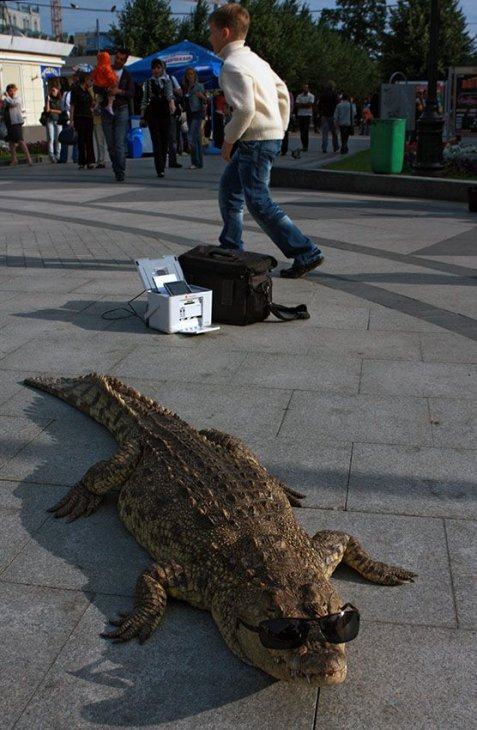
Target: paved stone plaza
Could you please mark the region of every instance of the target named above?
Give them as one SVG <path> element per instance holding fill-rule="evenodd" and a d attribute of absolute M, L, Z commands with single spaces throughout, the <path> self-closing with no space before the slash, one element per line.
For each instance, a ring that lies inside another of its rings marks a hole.
<path fill-rule="evenodd" d="M 274 299 L 281 304 L 308 304 L 311 320 L 287 324 L 269 322 L 245 328 L 222 327 L 220 332 L 193 339 L 148 331 L 138 318 L 107 322 L 100 314 L 125 302 L 142 289 L 131 259 L 180 253 L 198 243 L 215 243 L 219 230 L 216 188 L 222 161 L 207 157 L 204 171 L 173 170 L 161 182 L 153 175 L 152 159 L 130 162 L 126 184 L 113 184 L 110 170 L 79 172 L 70 165 L 0 170 L 0 515 L 0 727 L 5 728 L 249 728 L 281 730 L 415 728 L 470 728 L 475 721 L 475 585 L 476 453 L 477 347 L 475 275 L 477 220 L 464 205 L 280 190 L 275 197 L 325 251 L 326 265 L 299 282 L 274 279 Z M 297 516 L 308 530 L 341 528 L 357 535 L 375 556 L 419 573 L 416 584 L 393 588 L 371 585 L 341 568 L 335 576 L 342 598 L 362 609 L 362 632 L 349 649 L 349 675 L 342 687 L 319 691 L 277 683 L 236 659 L 227 649 L 209 614 L 171 600 L 164 622 L 147 644 L 109 645 L 98 636 L 114 613 L 130 608 L 135 579 L 150 560 L 119 522 L 112 497 L 92 516 L 69 525 L 45 513 L 94 462 L 115 452 L 114 441 L 101 427 L 67 405 L 21 386 L 26 374 L 79 374 L 93 370 L 117 375 L 173 409 L 197 427 L 217 427 L 240 437 L 258 453 L 271 472 L 307 495 L 306 506 Z M 278 253 L 249 217 L 245 230 L 250 250 Z"/>

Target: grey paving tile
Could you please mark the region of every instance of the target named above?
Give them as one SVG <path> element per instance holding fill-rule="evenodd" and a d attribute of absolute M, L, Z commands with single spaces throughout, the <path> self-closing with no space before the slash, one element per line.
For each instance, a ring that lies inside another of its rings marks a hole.
<path fill-rule="evenodd" d="M 42 522 L 47 518 L 46 509 L 60 499 L 65 493 L 65 486 L 49 485 L 12 481 L 0 479 L 0 508 L 8 510 L 21 510 L 21 516 L 23 520 L 23 524 L 29 525 L 35 523 L 37 517 Z"/>
<path fill-rule="evenodd" d="M 423 360 L 429 362 L 452 363 L 477 363 L 477 342 L 464 337 L 452 334 L 435 334 L 421 334 L 420 336 L 422 347 Z"/>
<path fill-rule="evenodd" d="M 112 495 L 90 518 L 79 519 L 73 523 L 50 518 L 36 534 L 33 539 L 9 566 L 2 577 L 5 581 L 21 583 L 130 596 L 133 592 L 135 583 L 141 572 L 151 564 L 151 559 L 122 525 L 116 511 L 116 496 Z"/>
<path fill-rule="evenodd" d="M 8 416 L 0 416 L 0 431 L 2 435 L 0 442 L 0 467 L 6 463 L 21 449 L 29 442 L 37 436 L 47 425 L 50 419 L 47 417 L 40 417 L 37 422 L 33 423 L 28 419 L 20 416 L 16 417 Z"/>
<path fill-rule="evenodd" d="M 313 509 L 301 509 L 296 511 L 297 519 L 311 535 L 321 529 L 342 530 L 353 535 L 375 559 L 406 568 L 418 574 L 416 583 L 393 587 L 380 586 L 366 582 L 353 571 L 345 568 L 338 569 L 333 580 L 344 603 L 349 601 L 360 609 L 364 620 L 398 622 L 413 625 L 456 626 L 456 620 L 443 521 L 430 518 L 367 514 L 349 511 L 325 511 Z"/>
<path fill-rule="evenodd" d="M 302 439 L 298 434 L 293 438 L 280 436 L 273 439 L 258 439 L 250 441 L 248 445 L 271 474 L 306 496 L 303 503 L 305 507 L 316 507 L 336 509 L 343 509 L 345 505 L 351 450 L 351 445 L 334 448 L 327 446 L 316 446 L 315 442 L 308 439 L 305 434 Z"/>
<path fill-rule="evenodd" d="M 201 384 L 199 388 L 196 384 L 180 383 L 167 381 L 158 383 L 127 377 L 126 381 L 161 404 L 167 406 L 196 428 L 215 428 L 232 434 L 244 440 L 251 439 L 273 438 L 278 431 L 286 408 L 290 399 L 291 391 L 277 389 L 265 390 L 258 388 L 241 386 Z"/>
<path fill-rule="evenodd" d="M 348 679 L 334 691 L 321 691 L 315 728 L 331 730 L 389 730 L 434 729 L 457 730 L 475 725 L 475 666 L 472 659 L 476 649 L 475 635 L 470 632 L 403 625 L 390 626 L 364 621 L 360 636 L 350 647 Z"/>
<path fill-rule="evenodd" d="M 364 360 L 360 392 L 365 393 L 386 393 L 396 395 L 437 396 L 476 397 L 477 393 L 477 367 L 473 365 L 430 363 L 398 362 L 371 360 Z"/>
<path fill-rule="evenodd" d="M 0 531 L 0 574 L 4 571 L 11 562 L 22 550 L 28 543 L 32 536 L 41 525 L 47 519 L 47 515 L 44 509 L 32 508 L 26 505 L 24 510 L 20 511 L 16 509 L 0 507 L 0 522 L 2 527 Z M 0 493 L 2 488 L 0 485 Z"/>
<path fill-rule="evenodd" d="M 113 374 L 145 379 L 168 379 L 183 382 L 198 382 L 221 383 L 228 382 L 233 378 L 243 359 L 243 354 L 217 352 L 209 353 L 205 351 L 191 354 L 178 348 L 168 348 L 166 337 L 158 346 L 153 348 L 149 347 L 138 347 L 121 361 L 118 366 L 110 368 Z"/>
<path fill-rule="evenodd" d="M 122 349 L 96 348 L 90 346 L 90 335 L 86 333 L 70 334 L 66 336 L 61 332 L 54 335 L 45 336 L 31 341 L 26 345 L 16 350 L 1 361 L 1 368 L 21 370 L 31 369 L 33 351 L 34 355 L 33 361 L 36 369 L 46 371 L 50 370 L 57 371 L 60 367 L 63 372 L 76 373 L 83 373 L 95 370 L 100 372 L 109 370 L 127 354 L 128 346 Z"/>
<path fill-rule="evenodd" d="M 357 331 L 342 331 L 327 329 L 319 329 L 308 332 L 309 348 L 309 354 L 320 355 L 321 357 L 338 356 L 356 358 L 362 357 L 369 358 L 399 360 L 421 360 L 419 337 L 416 333 L 382 332 L 355 330 Z"/>
<path fill-rule="evenodd" d="M 70 411 L 62 413 L 58 420 L 54 421 L 35 438 L 16 456 L 7 461 L 0 470 L 0 478 L 52 484 L 73 484 L 81 478 L 88 468 L 101 459 L 107 458 L 117 451 L 117 446 L 108 432 L 87 416 L 70 407 Z M 35 421 L 42 418 L 43 399 L 39 398 L 27 410 L 29 418 Z"/>
<path fill-rule="evenodd" d="M 379 306 L 373 306 L 370 311 L 369 330 L 385 330 L 411 332 L 432 332 L 437 334 L 446 333 L 445 329 L 421 319 L 405 314 L 393 309 Z"/>
<path fill-rule="evenodd" d="M 51 590 L 30 586 L 1 584 L 0 597 L 0 639 L 2 650 L 2 670 L 0 690 L 0 711 L 2 729 L 13 727 L 47 671 L 88 605 L 88 601 L 83 595 L 69 591 Z"/>
<path fill-rule="evenodd" d="M 208 614 L 180 604 L 168 605 L 165 620 L 146 644 L 105 645 L 98 635 L 105 628 L 105 617 L 125 608 L 124 601 L 101 597 L 86 613 L 20 721 L 18 728 L 62 726 L 67 708 L 69 726 L 77 728 L 101 727 L 107 730 L 118 727 L 138 728 L 143 727 L 174 729 L 197 728 L 217 730 L 256 727 L 257 719 L 264 730 L 310 730 L 313 724 L 317 691 L 274 682 L 265 675 L 237 659 L 228 649 Z"/>
<path fill-rule="evenodd" d="M 332 444 L 356 441 L 379 443 L 426 444 L 431 445 L 432 441 L 426 400 L 420 399 L 367 395 L 354 395 L 322 394 L 296 391 L 293 395 L 280 432 L 281 437 L 285 438 L 300 433 L 307 439 L 314 443 L 326 443 Z"/>
<path fill-rule="evenodd" d="M 330 358 L 326 359 L 309 355 L 297 357 L 292 355 L 248 353 L 234 376 L 234 381 L 238 384 L 248 384 L 268 388 L 281 388 L 311 390 L 315 390 L 319 392 L 356 393 L 358 386 L 361 362 L 358 358 Z"/>
<path fill-rule="evenodd" d="M 477 449 L 477 401 L 470 399 L 429 398 L 433 441 L 435 446 L 446 448 L 467 449 Z"/>
<path fill-rule="evenodd" d="M 348 498 L 348 509 L 357 510 L 446 517 L 477 518 L 477 452 L 430 448 L 426 447 L 370 444 L 354 444 Z"/>
<path fill-rule="evenodd" d="M 476 523 L 453 520 L 446 520 L 446 527 L 453 583 L 457 606 L 459 626 L 467 628 L 477 628 L 477 580 L 475 568 L 477 564 L 477 527 Z"/>

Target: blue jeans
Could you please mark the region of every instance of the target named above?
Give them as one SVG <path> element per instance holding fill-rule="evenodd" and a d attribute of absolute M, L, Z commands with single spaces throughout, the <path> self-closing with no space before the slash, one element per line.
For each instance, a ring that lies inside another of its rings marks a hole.
<path fill-rule="evenodd" d="M 322 117 L 321 127 L 322 139 L 322 149 L 323 153 L 327 153 L 328 143 L 328 134 L 331 132 L 332 137 L 333 149 L 336 152 L 339 148 L 339 143 L 335 125 L 333 117 Z"/>
<path fill-rule="evenodd" d="M 231 249 L 242 250 L 243 212 L 245 203 L 251 215 L 287 258 L 294 258 L 297 265 L 304 265 L 315 259 L 321 252 L 311 239 L 304 235 L 278 205 L 272 201 L 269 191 L 270 174 L 273 162 L 281 148 L 281 140 L 239 142 L 238 148 L 222 175 L 219 191 L 219 204 L 224 226 L 219 240 L 222 247 Z"/>
<path fill-rule="evenodd" d="M 129 110 L 127 106 L 123 106 L 118 109 L 115 109 L 113 117 L 103 113 L 102 118 L 102 126 L 112 164 L 114 173 L 117 179 L 124 179 L 126 168 L 126 156 L 127 148 L 126 137 L 129 124 Z"/>
<path fill-rule="evenodd" d="M 59 144 L 58 140 L 59 132 L 59 126 L 56 119 L 48 119 L 47 124 L 47 132 L 48 148 L 48 152 L 50 159 L 55 160 L 59 159 Z"/>
<path fill-rule="evenodd" d="M 190 121 L 189 126 L 189 132 L 188 137 L 189 141 L 192 165 L 199 167 L 203 167 L 203 153 L 201 136 L 200 132 L 202 121 L 202 119 L 193 117 Z"/>
<path fill-rule="evenodd" d="M 62 163 L 67 163 L 69 154 L 68 156 L 69 145 L 61 144 L 60 149 L 60 154 L 59 161 Z M 73 163 L 77 163 L 78 159 L 78 145 L 74 145 L 72 148 L 72 157 Z M 68 125 L 62 126 L 62 131 L 67 128 Z"/>

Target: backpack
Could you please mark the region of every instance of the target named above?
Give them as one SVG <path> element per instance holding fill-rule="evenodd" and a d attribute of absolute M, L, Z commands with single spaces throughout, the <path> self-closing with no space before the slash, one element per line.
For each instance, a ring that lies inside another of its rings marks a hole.
<path fill-rule="evenodd" d="M 310 316 L 305 305 L 294 307 L 285 307 L 272 302 L 272 281 L 269 272 L 278 265 L 273 257 L 256 253 L 230 250 L 215 246 L 200 245 L 179 256 L 179 262 L 188 283 L 212 290 L 212 320 L 221 324 L 244 325 L 264 321 L 271 313 L 283 322 L 299 319 L 308 319 Z"/>

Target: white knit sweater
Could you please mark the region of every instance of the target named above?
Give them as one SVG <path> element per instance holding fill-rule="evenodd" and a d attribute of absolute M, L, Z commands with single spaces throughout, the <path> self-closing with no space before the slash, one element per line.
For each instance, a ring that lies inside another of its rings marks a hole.
<path fill-rule="evenodd" d="M 235 41 L 225 45 L 220 54 L 224 61 L 219 81 L 227 102 L 232 109 L 232 118 L 225 128 L 225 142 L 233 143 L 238 140 L 250 141 L 255 140 L 281 140 L 289 124 L 290 110 L 289 94 L 286 85 L 264 60 L 250 50 L 243 41 Z"/>

